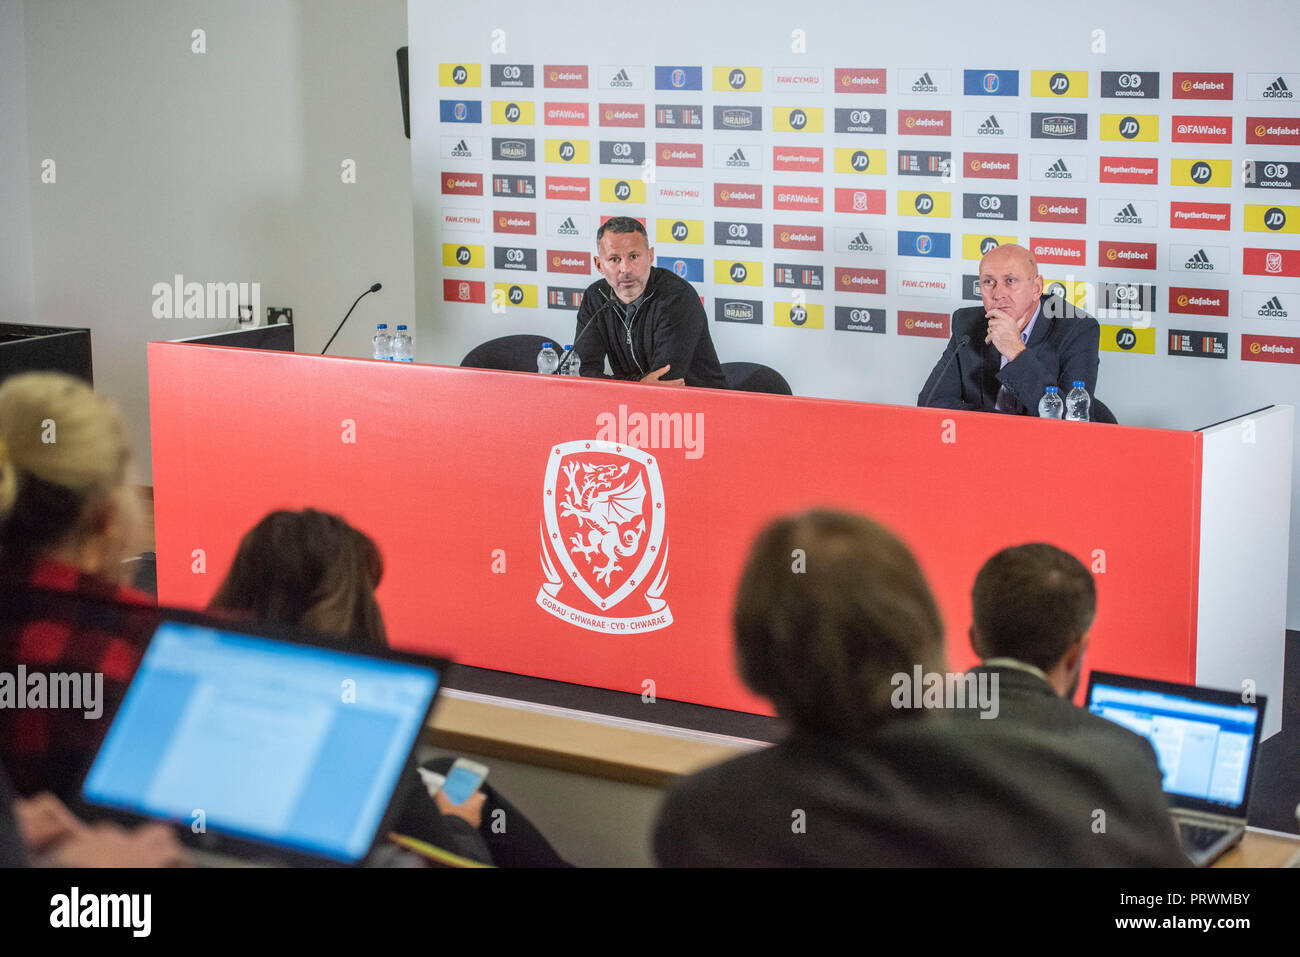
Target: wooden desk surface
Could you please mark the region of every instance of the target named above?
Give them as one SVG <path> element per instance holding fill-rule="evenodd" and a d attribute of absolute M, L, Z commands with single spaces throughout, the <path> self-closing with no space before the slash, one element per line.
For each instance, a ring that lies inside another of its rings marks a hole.
<path fill-rule="evenodd" d="M 483 755 L 651 787 L 667 788 L 679 777 L 762 746 L 760 742 L 515 701 L 447 689 L 441 697 L 427 735 L 428 743 L 450 750 L 463 750 Z"/>
<path fill-rule="evenodd" d="M 1248 828 L 1242 842 L 1218 859 L 1212 866 L 1216 868 L 1254 868 L 1283 867 L 1300 852 L 1300 836 L 1282 834 Z"/>

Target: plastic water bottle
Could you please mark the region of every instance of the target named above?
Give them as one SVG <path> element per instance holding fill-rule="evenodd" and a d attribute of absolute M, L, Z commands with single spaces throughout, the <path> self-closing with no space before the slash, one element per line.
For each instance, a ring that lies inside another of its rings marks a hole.
<path fill-rule="evenodd" d="M 565 361 L 569 362 L 565 369 L 565 374 L 569 376 L 580 376 L 580 358 L 573 350 L 573 345 L 565 345 Z"/>
<path fill-rule="evenodd" d="M 551 375 L 555 373 L 559 365 L 560 360 L 553 347 L 553 343 L 548 341 L 543 343 L 542 348 L 537 357 L 537 368 L 539 374 Z"/>
<path fill-rule="evenodd" d="M 393 356 L 392 337 L 388 332 L 388 327 L 386 323 L 380 323 L 377 327 L 377 332 L 373 339 L 373 358 L 381 360 L 391 360 Z"/>
<path fill-rule="evenodd" d="M 1072 421 L 1090 421 L 1090 398 L 1083 381 L 1076 380 L 1065 401 L 1065 419 Z"/>
<path fill-rule="evenodd" d="M 1059 389 L 1055 386 L 1047 386 L 1043 398 L 1039 401 L 1038 412 L 1040 418 L 1050 418 L 1061 419 L 1063 414 L 1063 404 L 1059 394 Z"/>
<path fill-rule="evenodd" d="M 396 361 L 413 362 L 413 340 L 407 331 L 407 325 L 399 324 L 392 342 L 392 358 Z"/>

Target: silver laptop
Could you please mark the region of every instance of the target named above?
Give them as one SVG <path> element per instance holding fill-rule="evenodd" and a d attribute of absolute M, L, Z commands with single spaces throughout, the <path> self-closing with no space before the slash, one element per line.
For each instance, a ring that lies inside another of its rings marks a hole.
<path fill-rule="evenodd" d="M 1185 852 L 1196 866 L 1206 866 L 1243 839 L 1266 701 L 1263 695 L 1246 702 L 1244 694 L 1093 671 L 1090 678 L 1086 705 L 1092 713 L 1116 722 L 1145 737 L 1154 747 L 1163 777 L 1163 789 L 1169 800 Z"/>

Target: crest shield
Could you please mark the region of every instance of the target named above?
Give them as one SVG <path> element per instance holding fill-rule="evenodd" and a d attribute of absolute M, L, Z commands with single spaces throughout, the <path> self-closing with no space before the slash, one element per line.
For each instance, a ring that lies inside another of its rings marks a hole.
<path fill-rule="evenodd" d="M 579 439 L 552 447 L 548 458 L 543 491 L 542 564 L 547 578 L 537 602 L 552 614 L 592 630 L 618 632 L 655 629 L 671 623 L 671 615 L 660 595 L 666 583 L 665 500 L 661 476 L 655 457 L 636 447 L 603 441 Z M 643 595 L 652 614 L 609 617 L 610 611 L 636 595 Z M 560 591 L 571 586 L 587 599 L 595 613 L 582 612 L 559 602 Z"/>

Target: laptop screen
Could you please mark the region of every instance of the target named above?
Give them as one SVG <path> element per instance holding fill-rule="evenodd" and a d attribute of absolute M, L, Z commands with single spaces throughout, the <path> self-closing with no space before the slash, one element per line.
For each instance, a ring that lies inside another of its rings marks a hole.
<path fill-rule="evenodd" d="M 160 624 L 82 786 L 87 802 L 204 829 L 344 863 L 357 862 L 369 851 L 437 692 L 440 676 L 437 662 L 422 664 L 273 639 L 168 619 Z"/>
<path fill-rule="evenodd" d="M 1088 707 L 1091 712 L 1121 724 L 1146 738 L 1153 745 L 1163 777 L 1163 789 L 1176 806 L 1244 817 L 1265 701 L 1262 696 L 1253 703 L 1243 703 L 1240 694 L 1094 672 L 1089 685 Z"/>

